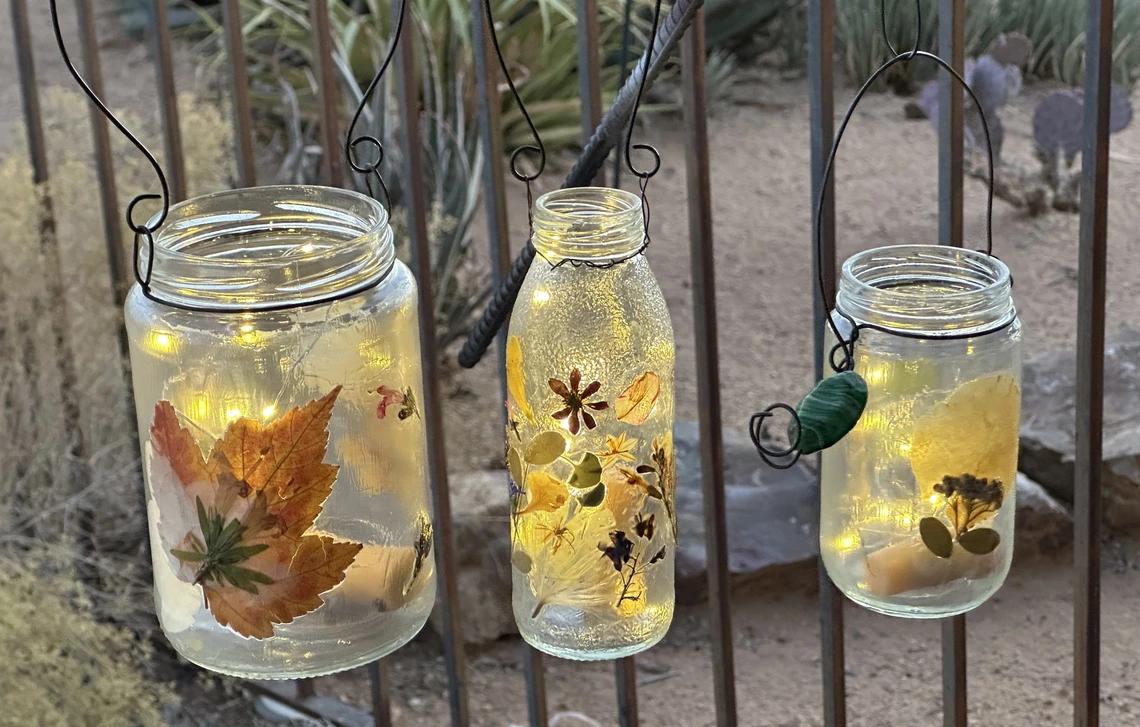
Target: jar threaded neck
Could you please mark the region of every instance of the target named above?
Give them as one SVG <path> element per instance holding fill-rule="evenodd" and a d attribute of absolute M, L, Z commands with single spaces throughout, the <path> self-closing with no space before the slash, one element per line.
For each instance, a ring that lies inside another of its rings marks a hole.
<path fill-rule="evenodd" d="M 1011 278 L 1008 268 L 999 260 L 982 252 L 960 248 L 932 245 L 901 245 L 873 249 L 858 253 L 844 262 L 836 302 L 837 309 L 859 321 L 898 331 L 924 333 L 936 338 L 939 334 L 959 336 L 977 328 L 980 333 L 1011 320 L 1017 315 L 1011 293 Z"/>
<path fill-rule="evenodd" d="M 395 263 L 395 252 L 387 212 L 377 201 L 353 191 L 306 185 L 285 185 L 231 190 L 195 198 L 171 207 L 166 223 L 155 233 L 153 270 L 150 282 L 151 294 L 175 305 L 252 311 L 286 305 L 301 305 L 369 288 L 386 275 Z M 150 251 L 144 242 L 141 252 L 140 269 L 146 270 Z"/>
<path fill-rule="evenodd" d="M 560 189 L 543 195 L 535 203 L 533 243 L 537 251 L 547 259 L 555 263 L 567 260 L 603 263 L 624 259 L 636 253 L 645 243 L 645 226 L 642 214 L 642 201 L 637 195 L 621 190 L 599 187 Z"/>

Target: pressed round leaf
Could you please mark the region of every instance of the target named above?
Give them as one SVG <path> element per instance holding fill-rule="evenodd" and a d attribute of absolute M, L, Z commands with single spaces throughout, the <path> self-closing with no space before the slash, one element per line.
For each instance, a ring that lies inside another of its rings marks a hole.
<path fill-rule="evenodd" d="M 949 530 L 942 521 L 934 517 L 926 517 L 921 520 L 919 526 L 920 532 L 923 542 L 932 553 L 941 558 L 947 559 L 951 557 L 953 549 L 953 539 Z"/>
<path fill-rule="evenodd" d="M 520 487 L 524 487 L 523 470 L 522 461 L 517 449 L 511 447 L 508 451 L 507 459 L 510 475 L 516 486 Z"/>
<path fill-rule="evenodd" d="M 558 431 L 546 431 L 535 436 L 526 447 L 524 454 L 525 461 L 530 464 L 540 466 L 552 463 L 565 453 L 566 447 L 566 440 Z"/>
<path fill-rule="evenodd" d="M 521 550 L 516 550 L 512 553 L 511 560 L 512 564 L 515 569 L 524 574 L 528 574 L 532 567 L 532 559 L 527 553 Z"/>
<path fill-rule="evenodd" d="M 811 454 L 833 446 L 855 427 L 865 409 L 868 393 L 866 383 L 860 375 L 852 371 L 847 371 L 820 381 L 796 408 L 801 427 L 797 431 L 794 419 L 789 425 L 788 434 L 793 443 L 799 433 L 799 451 L 803 454 Z"/>
<path fill-rule="evenodd" d="M 606 492 L 606 487 L 604 483 L 599 483 L 577 499 L 583 507 L 592 508 L 601 505 L 604 500 Z"/>
<path fill-rule="evenodd" d="M 574 464 L 574 471 L 570 479 L 569 484 L 576 488 L 582 489 L 594 487 L 600 482 L 603 469 L 599 458 L 592 453 L 586 453 L 581 461 Z"/>
<path fill-rule="evenodd" d="M 989 528 L 976 528 L 963 533 L 958 540 L 959 544 L 970 553 L 977 555 L 986 555 L 992 553 L 1000 543 L 1000 536 L 997 531 Z"/>

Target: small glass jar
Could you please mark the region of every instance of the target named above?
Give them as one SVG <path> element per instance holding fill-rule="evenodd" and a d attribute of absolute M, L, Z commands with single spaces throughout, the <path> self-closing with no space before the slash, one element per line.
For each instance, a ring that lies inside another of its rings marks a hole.
<path fill-rule="evenodd" d="M 431 611 L 435 594 L 424 426 L 418 406 L 422 384 L 415 282 L 408 269 L 395 258 L 391 229 L 383 206 L 358 193 L 322 187 L 284 186 L 227 191 L 177 204 L 155 237 L 150 295 L 135 284 L 125 306 L 145 471 L 157 611 L 162 628 L 178 652 L 201 667 L 232 675 L 267 679 L 311 677 L 359 666 L 394 651 L 418 633 Z M 144 244 L 140 270 L 147 268 L 149 253 Z"/>
<path fill-rule="evenodd" d="M 637 653 L 657 643 L 667 631 L 674 612 L 675 473 L 672 431 L 674 420 L 674 336 L 664 298 L 641 250 L 646 237 L 640 198 L 614 189 L 581 188 L 548 192 L 535 205 L 533 242 L 538 254 L 519 293 L 510 324 L 506 355 L 509 395 L 508 458 L 512 475 L 513 607 L 521 634 L 534 648 L 559 657 L 582 660 L 614 659 Z"/>
<path fill-rule="evenodd" d="M 875 611 L 900 617 L 937 618 L 968 612 L 989 598 L 1003 583 L 1012 559 L 1020 409 L 1021 329 L 1011 295 L 1011 279 L 1007 267 L 995 258 L 974 251 L 943 246 L 911 245 L 873 249 L 853 256 L 843 266 L 836 306 L 858 324 L 880 327 L 888 332 L 862 327 L 854 348 L 854 369 L 867 382 L 867 406 L 857 425 L 840 443 L 823 452 L 821 495 L 821 552 L 829 577 L 851 600 Z"/>

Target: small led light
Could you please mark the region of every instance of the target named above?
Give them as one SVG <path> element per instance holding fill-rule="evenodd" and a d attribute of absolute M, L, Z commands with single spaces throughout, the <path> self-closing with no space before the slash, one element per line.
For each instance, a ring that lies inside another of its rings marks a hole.
<path fill-rule="evenodd" d="M 275 404 L 270 404 L 264 408 L 262 412 L 263 418 L 267 419 L 273 416 L 276 410 Z"/>
<path fill-rule="evenodd" d="M 155 342 L 156 346 L 165 350 L 169 350 L 172 345 L 172 340 L 170 336 L 166 334 L 157 334 L 155 337 Z"/>
<path fill-rule="evenodd" d="M 245 324 L 240 327 L 240 331 L 243 333 L 249 333 L 253 332 L 254 328 L 253 324 Z"/>
<path fill-rule="evenodd" d="M 533 299 L 534 303 L 539 304 L 549 302 L 550 298 L 550 292 L 543 290 L 536 290 L 533 295 Z"/>
<path fill-rule="evenodd" d="M 226 411 L 227 420 L 231 421 L 236 419 L 241 418 L 242 414 L 241 410 L 237 408 L 231 408 Z"/>

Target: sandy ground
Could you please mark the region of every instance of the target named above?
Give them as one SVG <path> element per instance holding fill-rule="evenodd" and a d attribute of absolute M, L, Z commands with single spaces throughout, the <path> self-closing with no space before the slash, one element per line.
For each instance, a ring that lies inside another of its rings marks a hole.
<path fill-rule="evenodd" d="M 744 82 L 736 94 L 746 104 L 719 110 L 710 123 L 724 425 L 742 428 L 753 411 L 777 400 L 795 401 L 810 385 L 808 104 L 803 81 Z M 971 724 L 998 727 L 1070 723 L 1072 618 L 1070 570 L 1065 564 L 1042 563 L 1017 569 L 1006 587 L 970 619 Z M 936 138 L 929 123 L 904 121 L 897 98 L 873 97 L 851 127 L 838 168 L 839 256 L 876 245 L 935 241 L 937 228 Z M 740 724 L 759 727 L 796 727 L 821 723 L 817 603 L 810 593 L 741 598 L 733 604 Z M 850 725 L 906 727 L 938 724 L 940 705 L 939 632 L 935 624 L 895 621 L 853 608 L 848 610 Z M 1034 220 L 998 202 L 994 220 L 995 250 L 1013 269 L 1029 351 L 1074 345 L 1078 217 L 1054 213 Z M 665 165 L 652 184 L 654 243 L 648 254 L 670 304 L 678 340 L 678 415 L 689 420 L 697 417 L 684 159 L 679 116 L 652 118 L 639 138 L 659 145 Z M 695 727 L 714 724 L 710 659 L 703 609 L 682 610 L 666 642 L 642 659 L 642 724 Z M 1140 708 L 1134 678 L 1140 646 L 1140 577 L 1135 573 L 1140 544 L 1113 545 L 1104 586 L 1103 724 L 1137 725 Z M 1140 295 L 1137 191 L 1140 187 L 1140 124 L 1114 137 L 1109 232 L 1109 330 L 1136 321 L 1132 304 Z M 487 412 L 500 397 L 492 358 L 472 372 L 451 372 L 446 384 L 449 457 L 454 472 L 498 464 L 502 430 Z M 474 724 L 496 727 L 526 722 L 519 642 L 506 642 L 471 656 L 469 682 Z M 417 642 L 390 659 L 398 724 L 425 727 L 446 724 L 445 680 L 435 644 Z M 145 46 L 119 39 L 103 2 L 99 14 L 104 64 L 112 104 L 153 110 L 154 77 Z M 547 680 L 552 711 L 579 709 L 607 726 L 616 722 L 611 664 L 583 665 L 551 660 Z M 9 36 L 0 32 L 0 150 L 8 148 L 19 127 L 19 92 Z M 40 77 L 47 84 L 67 81 L 51 43 L 46 1 L 30 0 Z M 1026 156 L 1033 101 L 1045 91 L 1033 86 L 1006 114 L 1007 154 Z M 967 245 L 980 247 L 984 196 L 981 183 L 967 179 Z M 363 675 L 320 680 L 317 689 L 365 699 Z M 512 186 L 513 243 L 520 247 L 525 232 L 524 193 Z M 181 89 L 195 85 L 191 64 L 182 63 Z M 566 165 L 547 171 L 546 187 L 556 186 Z M 484 231 L 476 226 L 476 247 L 485 248 Z M 851 90 L 842 89 L 836 106 L 841 110 Z"/>
<path fill-rule="evenodd" d="M 1072 724 L 1071 692 L 1073 632 L 1071 570 L 1066 561 L 1017 566 L 1003 590 L 969 617 L 969 682 L 970 724 L 979 727 L 1034 727 Z M 733 625 L 739 724 L 746 727 L 808 727 L 822 724 L 818 607 L 816 597 L 799 593 L 734 600 Z M 941 723 L 940 629 L 936 622 L 895 620 L 850 605 L 845 611 L 849 722 L 852 727 L 928 727 Z M 716 724 L 706 615 L 703 609 L 681 609 L 667 638 L 639 660 L 641 724 L 653 727 L 710 727 Z M 1106 545 L 1106 567 L 1103 577 L 1102 725 L 1128 727 L 1140 722 L 1140 688 L 1136 682 L 1140 635 L 1140 612 L 1133 606 L 1140 595 L 1140 578 L 1137 573 L 1140 542 Z M 519 642 L 510 640 L 469 656 L 468 685 L 473 726 L 500 727 L 527 723 Z M 417 642 L 389 658 L 396 723 L 405 727 L 433 727 L 448 723 L 445 673 L 436 648 Z M 587 664 L 548 659 L 546 680 L 550 712 L 579 711 L 603 725 L 616 725 L 616 697 L 611 663 Z M 317 680 L 318 693 L 339 694 L 362 703 L 367 693 L 364 672 Z M 577 727 L 582 723 L 568 720 L 563 727 Z"/>

